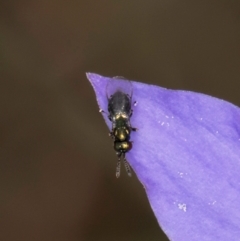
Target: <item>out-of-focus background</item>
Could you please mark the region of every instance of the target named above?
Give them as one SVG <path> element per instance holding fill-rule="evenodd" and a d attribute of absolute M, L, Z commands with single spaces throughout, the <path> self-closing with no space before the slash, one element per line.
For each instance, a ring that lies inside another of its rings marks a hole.
<path fill-rule="evenodd" d="M 116 159 L 106 125 L 99 113 L 93 90 L 85 76 L 85 72 L 93 72 L 108 76 L 121 76 L 170 88 L 191 90 L 212 95 L 240 105 L 239 89 L 240 85 L 240 5 L 239 1 L 222 0 L 184 1 L 142 1 L 138 0 L 122 1 L 111 0 L 97 1 L 83 1 L 79 0 L 63 1 L 45 1 L 14 0 L 0 2 L 0 66 L 1 74 L 0 103 L 0 123 L 1 127 L 0 146 L 0 240 L 5 241 L 44 241 L 84 241 L 133 240 L 143 241 L 168 240 L 161 231 L 151 210 L 143 188 L 135 176 L 129 179 L 123 170 L 120 180 L 115 178 Z"/>

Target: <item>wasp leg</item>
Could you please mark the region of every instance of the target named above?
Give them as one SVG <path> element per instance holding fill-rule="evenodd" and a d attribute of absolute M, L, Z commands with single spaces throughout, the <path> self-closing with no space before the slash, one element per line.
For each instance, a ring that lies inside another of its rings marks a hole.
<path fill-rule="evenodd" d="M 99 112 L 104 114 L 107 115 L 107 114 L 103 109 L 99 109 Z M 108 118 L 111 122 L 112 120 L 112 119 L 110 115 L 108 115 Z"/>
<path fill-rule="evenodd" d="M 132 108 L 129 115 L 130 118 L 132 116 L 133 112 Z"/>
<path fill-rule="evenodd" d="M 102 113 L 106 114 L 106 113 L 103 109 L 99 109 L 99 112 Z"/>
<path fill-rule="evenodd" d="M 133 112 L 132 108 L 129 115 L 130 118 L 132 116 Z M 134 108 L 137 104 L 137 101 L 134 101 L 133 106 L 134 104 Z"/>
<path fill-rule="evenodd" d="M 125 154 L 123 157 L 124 159 L 123 160 L 126 171 L 129 177 L 131 177 L 132 176 L 131 169 L 125 157 Z"/>
<path fill-rule="evenodd" d="M 131 127 L 132 132 L 133 131 L 137 131 L 139 129 L 137 128 Z"/>
<path fill-rule="evenodd" d="M 114 135 L 113 132 L 109 132 L 108 136 L 109 134 L 109 138 L 110 136 L 113 140 L 114 139 Z"/>

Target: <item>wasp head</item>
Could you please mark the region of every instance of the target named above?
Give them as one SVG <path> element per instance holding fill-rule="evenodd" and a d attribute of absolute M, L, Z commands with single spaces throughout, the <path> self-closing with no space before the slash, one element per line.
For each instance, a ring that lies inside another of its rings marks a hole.
<path fill-rule="evenodd" d="M 121 156 L 121 154 L 125 153 L 132 149 L 132 142 L 126 141 L 120 142 L 122 141 L 114 141 L 114 148 L 117 153 L 118 156 Z"/>

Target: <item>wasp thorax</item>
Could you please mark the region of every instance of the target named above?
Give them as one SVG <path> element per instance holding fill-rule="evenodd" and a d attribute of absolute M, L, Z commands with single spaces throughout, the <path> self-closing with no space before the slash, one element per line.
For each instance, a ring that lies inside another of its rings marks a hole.
<path fill-rule="evenodd" d="M 117 141 L 115 141 L 114 144 L 114 148 L 117 152 L 118 153 L 125 153 L 132 149 L 132 143 L 128 141 L 121 142 Z"/>

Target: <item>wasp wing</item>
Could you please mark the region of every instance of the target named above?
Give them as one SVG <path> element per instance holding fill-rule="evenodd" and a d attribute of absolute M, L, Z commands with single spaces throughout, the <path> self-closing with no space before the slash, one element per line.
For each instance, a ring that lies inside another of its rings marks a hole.
<path fill-rule="evenodd" d="M 106 94 L 108 99 L 109 99 L 118 91 L 119 91 L 129 96 L 130 100 L 132 97 L 132 95 L 133 89 L 131 81 L 127 80 L 122 77 L 116 76 L 118 77 L 113 77 L 108 83 L 106 87 Z"/>

